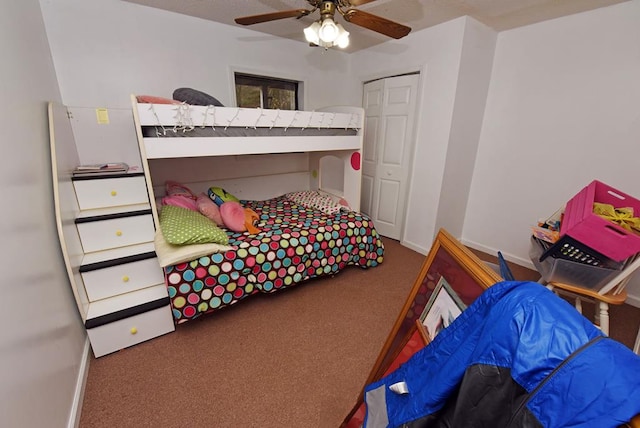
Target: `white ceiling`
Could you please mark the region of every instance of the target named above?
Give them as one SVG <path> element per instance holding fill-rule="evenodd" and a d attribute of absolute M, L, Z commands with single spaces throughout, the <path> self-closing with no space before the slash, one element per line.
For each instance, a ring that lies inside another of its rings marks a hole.
<path fill-rule="evenodd" d="M 414 32 L 466 15 L 472 17 L 497 31 L 501 31 L 623 2 L 629 0 L 375 0 L 356 8 L 411 27 Z M 306 0 L 124 0 L 130 2 L 196 17 L 220 23 L 249 29 L 270 35 L 304 42 L 303 29 L 319 17 L 318 12 L 300 19 L 288 18 L 247 26 L 242 26 L 235 23 L 234 18 L 295 9 L 311 9 Z M 336 21 L 342 23 L 346 30 L 350 32 L 350 46 L 344 51 L 353 52 L 370 47 L 393 39 L 362 27 L 346 22 L 336 16 Z"/>

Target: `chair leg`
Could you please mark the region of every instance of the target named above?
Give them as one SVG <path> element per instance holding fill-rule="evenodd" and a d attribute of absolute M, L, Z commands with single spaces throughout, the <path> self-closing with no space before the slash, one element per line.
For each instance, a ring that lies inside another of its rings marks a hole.
<path fill-rule="evenodd" d="M 601 330 L 605 335 L 609 336 L 609 323 L 608 304 L 605 302 L 598 302 L 598 308 L 596 311 L 596 315 L 599 315 L 599 325 Z"/>
<path fill-rule="evenodd" d="M 580 314 L 582 314 L 582 299 L 581 299 L 578 297 L 576 297 L 575 300 L 575 307 Z M 597 318 L 597 313 L 596 316 Z"/>
<path fill-rule="evenodd" d="M 633 352 L 639 355 L 640 355 L 640 328 L 639 326 L 638 332 L 633 350 Z"/>

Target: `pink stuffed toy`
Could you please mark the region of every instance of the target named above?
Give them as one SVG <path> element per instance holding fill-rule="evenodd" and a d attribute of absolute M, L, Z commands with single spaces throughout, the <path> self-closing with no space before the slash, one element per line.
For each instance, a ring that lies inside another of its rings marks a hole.
<path fill-rule="evenodd" d="M 171 205 L 176 206 L 194 211 L 198 211 L 198 207 L 196 203 L 196 197 L 192 191 L 186 186 L 177 182 L 169 180 L 165 182 L 165 190 L 166 196 L 162 200 L 162 205 Z"/>
<path fill-rule="evenodd" d="M 196 200 L 197 208 L 199 212 L 221 227 L 225 227 L 219 207 L 205 194 L 201 193 Z"/>
<path fill-rule="evenodd" d="M 230 202 L 225 202 L 219 206 L 221 216 L 225 226 L 229 229 L 236 232 L 243 232 L 247 229 L 244 224 L 245 222 L 245 216 L 244 209 L 239 202 L 232 201 L 228 201 Z"/>
<path fill-rule="evenodd" d="M 197 208 L 196 200 L 190 197 L 182 195 L 169 195 L 171 196 L 166 196 L 162 198 L 162 205 L 170 205 L 188 209 L 194 211 L 198 211 L 198 206 Z"/>

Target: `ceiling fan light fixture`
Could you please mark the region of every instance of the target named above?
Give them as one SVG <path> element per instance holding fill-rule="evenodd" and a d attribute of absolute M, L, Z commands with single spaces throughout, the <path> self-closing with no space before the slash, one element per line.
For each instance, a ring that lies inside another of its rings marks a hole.
<path fill-rule="evenodd" d="M 341 24 L 337 24 L 338 30 L 339 28 L 339 33 L 337 38 L 333 44 L 338 46 L 338 47 L 343 49 L 349 46 L 349 35 L 350 33 L 343 28 Z"/>
<path fill-rule="evenodd" d="M 305 38 L 307 42 L 312 43 L 316 45 L 320 44 L 319 32 L 320 28 L 320 23 L 316 21 L 309 26 L 304 29 L 304 32 Z"/>
<path fill-rule="evenodd" d="M 332 43 L 338 38 L 339 34 L 339 28 L 331 17 L 327 17 L 322 20 L 322 23 L 318 32 L 319 38 L 323 41 L 328 43 Z"/>

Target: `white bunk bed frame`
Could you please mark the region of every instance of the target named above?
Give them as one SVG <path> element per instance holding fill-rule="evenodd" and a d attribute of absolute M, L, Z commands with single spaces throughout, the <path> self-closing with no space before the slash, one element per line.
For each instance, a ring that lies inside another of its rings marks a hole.
<path fill-rule="evenodd" d="M 155 161 L 165 159 L 214 157 L 244 155 L 306 153 L 308 157 L 308 167 L 304 176 L 308 177 L 297 190 L 321 190 L 337 198 L 344 198 L 354 210 L 358 211 L 360 206 L 361 178 L 364 114 L 362 107 L 335 106 L 312 111 L 297 111 L 205 106 L 197 106 L 185 104 L 160 104 L 138 103 L 136 96 L 131 95 L 133 113 L 143 166 L 152 202 L 165 184 L 161 178 L 154 182 L 154 170 L 151 164 Z M 284 135 L 272 136 L 250 136 L 172 137 L 151 137 L 143 135 L 143 127 L 154 127 L 169 132 L 208 127 L 233 128 L 284 128 Z M 351 135 L 329 135 L 325 136 L 311 135 L 286 135 L 288 128 L 349 129 L 357 131 Z M 153 215 L 157 226 L 158 220 L 156 206 L 152 204 Z M 343 171 L 332 170 L 328 165 L 334 168 L 337 164 Z M 341 183 L 336 183 L 336 177 L 342 175 Z M 269 175 L 278 175 L 270 171 Z"/>

